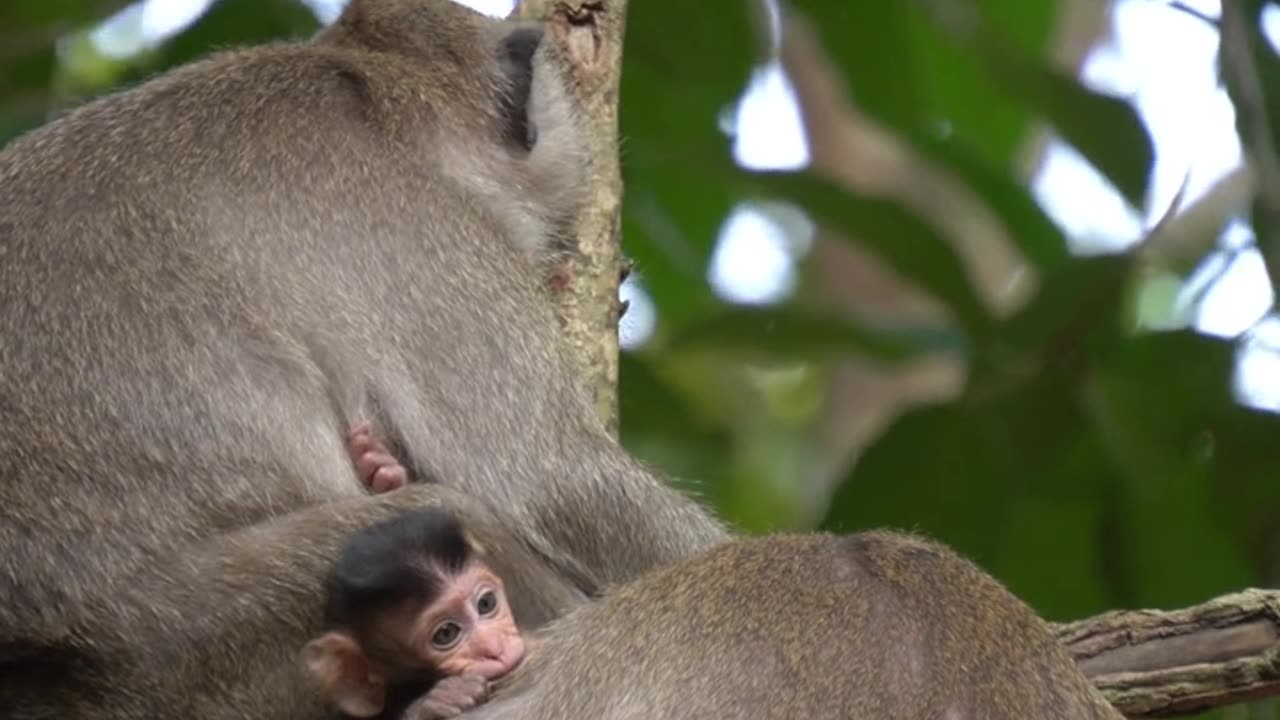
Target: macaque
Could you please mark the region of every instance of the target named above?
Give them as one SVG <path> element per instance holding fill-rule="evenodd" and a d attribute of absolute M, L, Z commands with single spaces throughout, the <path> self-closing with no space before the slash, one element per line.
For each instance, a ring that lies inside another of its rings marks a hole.
<path fill-rule="evenodd" d="M 562 720 L 566 718 L 696 720 L 708 718 L 744 720 L 1026 720 L 1031 718 L 1124 720 L 1088 682 L 1041 618 L 980 569 L 935 542 L 897 533 L 867 532 L 841 537 L 822 533 L 745 538 L 722 544 L 694 558 L 646 573 L 596 602 L 581 606 L 539 633 L 540 645 L 516 671 L 496 686 L 492 700 L 466 713 L 470 720 Z"/>
<path fill-rule="evenodd" d="M 505 676 L 523 660 L 527 648 L 505 598 L 503 581 L 482 561 L 454 517 L 442 509 L 408 512 L 360 531 L 345 546 L 330 577 L 325 617 L 326 632 L 303 647 L 303 661 L 330 699 L 346 716 L 430 720 L 452 717 L 486 699 L 489 682 Z"/>
<path fill-rule="evenodd" d="M 13 719 L 130 720 L 137 718 L 322 718 L 330 710 L 296 653 L 324 629 L 325 579 L 350 536 L 404 511 L 443 508 L 459 519 L 507 588 L 515 620 L 534 633 L 554 620 L 547 643 L 495 686 L 493 698 L 467 712 L 478 718 L 631 720 L 635 718 L 1115 718 L 1029 609 L 959 558 L 905 536 L 734 540 L 717 519 L 623 450 L 600 421 L 564 349 L 543 266 L 590 191 L 576 117 L 553 46 L 539 24 L 489 18 L 445 0 L 350 0 L 337 21 L 310 40 L 223 51 L 72 111 L 0 150 L 0 658 L 0 709 Z M 346 432 L 370 416 L 394 446 L 397 461 L 430 480 L 372 494 L 354 479 Z"/>
<path fill-rule="evenodd" d="M 586 158 L 553 49 L 540 24 L 490 18 L 445 0 L 352 0 L 335 23 L 310 40 L 220 52 L 69 112 L 0 150 L 0 598 L 0 713 L 13 718 L 324 717 L 326 704 L 295 655 L 321 629 L 324 579 L 350 535 L 406 510 L 445 507 L 480 541 L 521 625 L 535 628 L 648 569 L 687 557 L 728 537 L 718 520 L 625 452 L 602 424 L 564 350 L 543 267 L 586 195 Z M 430 480 L 372 494 L 358 479 L 346 434 L 363 420 L 374 417 L 401 465 Z"/>

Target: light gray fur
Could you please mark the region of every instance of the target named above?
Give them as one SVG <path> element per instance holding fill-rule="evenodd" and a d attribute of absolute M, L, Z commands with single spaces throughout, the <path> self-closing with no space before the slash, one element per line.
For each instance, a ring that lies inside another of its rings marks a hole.
<path fill-rule="evenodd" d="M 318 620 L 322 577 L 345 535 L 394 511 L 444 499 L 492 546 L 522 622 L 537 626 L 598 589 L 707 546 L 724 536 L 716 521 L 630 458 L 603 430 L 559 347 L 559 332 L 535 257 L 582 196 L 583 161 L 556 71 L 538 61 L 529 105 L 539 138 L 531 153 L 499 144 L 493 43 L 516 26 L 437 1 L 373 0 L 354 3 L 346 18 L 315 42 L 226 52 L 86 106 L 11 143 L 0 155 L 0 592 L 0 678 L 0 698 L 25 703 L 22 713 L 122 718 L 184 708 L 193 717 L 281 712 L 290 659 Z M 343 445 L 344 432 L 373 409 L 401 440 L 413 466 L 434 482 L 374 498 L 364 495 Z M 92 703 L 61 690 L 33 700 L 39 686 L 17 673 L 43 657 L 91 667 L 65 681 L 89 686 Z M 103 682 L 124 686 L 97 700 Z"/>

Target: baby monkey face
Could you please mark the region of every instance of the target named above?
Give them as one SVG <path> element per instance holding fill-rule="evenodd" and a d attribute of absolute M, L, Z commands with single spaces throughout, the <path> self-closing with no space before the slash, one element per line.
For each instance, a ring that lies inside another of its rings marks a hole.
<path fill-rule="evenodd" d="M 499 678 L 514 670 L 524 658 L 525 646 L 506 598 L 502 581 L 484 565 L 472 562 L 456 575 L 449 579 L 439 597 L 425 609 L 415 621 L 412 633 L 414 651 L 425 661 L 444 675 L 477 675 L 490 680 Z"/>

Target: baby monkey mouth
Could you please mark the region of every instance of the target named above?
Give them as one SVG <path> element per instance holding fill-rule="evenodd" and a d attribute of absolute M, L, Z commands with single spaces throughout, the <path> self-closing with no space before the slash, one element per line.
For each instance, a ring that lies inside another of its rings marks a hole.
<path fill-rule="evenodd" d="M 497 667 L 497 673 L 488 677 L 495 679 L 502 677 L 512 672 L 520 666 L 525 658 L 526 654 L 526 648 L 524 642 L 518 642 L 515 647 L 511 648 L 499 659 L 494 663 Z"/>

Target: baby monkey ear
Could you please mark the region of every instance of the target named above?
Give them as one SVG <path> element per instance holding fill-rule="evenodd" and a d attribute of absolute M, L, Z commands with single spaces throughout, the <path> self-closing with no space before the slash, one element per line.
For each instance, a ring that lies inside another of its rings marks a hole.
<path fill-rule="evenodd" d="M 366 655 L 356 639 L 347 632 L 331 631 L 307 643 L 302 652 L 302 660 L 305 667 L 319 682 L 325 694 L 345 714 L 354 717 L 374 717 L 382 711 L 385 702 L 386 680 L 373 671 Z"/>

